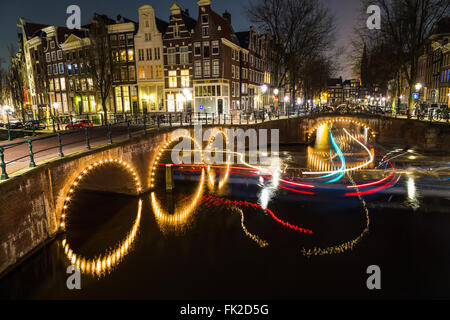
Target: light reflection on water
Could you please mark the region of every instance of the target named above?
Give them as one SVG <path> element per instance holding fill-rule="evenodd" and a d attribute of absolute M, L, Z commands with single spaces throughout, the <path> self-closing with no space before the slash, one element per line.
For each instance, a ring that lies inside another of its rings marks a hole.
<path fill-rule="evenodd" d="M 164 190 L 161 176 L 155 173 L 157 189 L 145 198 L 141 216 L 134 211 L 135 223 L 123 242 L 117 232 L 110 232 L 108 228 L 99 228 L 86 243 L 102 242 L 102 238 L 108 238 L 110 243 L 121 242 L 115 249 L 108 250 L 99 258 L 82 258 L 78 253 L 75 262 L 92 278 L 85 292 L 89 296 L 89 288 L 102 288 L 103 283 L 117 287 L 117 297 L 128 280 L 135 284 L 137 297 L 174 297 L 181 288 L 187 286 L 193 291 L 209 288 L 211 278 L 222 284 L 208 290 L 216 297 L 228 292 L 248 292 L 247 297 L 271 297 L 266 287 L 276 287 L 290 297 L 309 293 L 306 289 L 301 292 L 293 288 L 300 284 L 311 291 L 316 285 L 325 288 L 340 280 L 326 281 L 327 268 L 336 268 L 342 272 L 339 276 L 346 283 L 334 291 L 339 298 L 350 286 L 356 293 L 350 297 L 359 297 L 365 294 L 357 289 L 360 285 L 360 276 L 353 278 L 354 266 L 361 270 L 379 260 L 389 265 L 382 257 L 389 256 L 395 266 L 406 259 L 402 256 L 396 257 L 406 244 L 390 231 L 389 223 L 400 228 L 408 235 L 416 236 L 416 226 L 409 233 L 404 219 L 415 219 L 401 214 L 409 208 L 421 212 L 428 200 L 421 196 L 421 180 L 414 175 L 404 176 L 406 183 L 396 187 L 401 193 L 388 194 L 391 191 L 351 199 L 343 197 L 338 189 L 352 182 L 350 177 L 324 190 L 318 187 L 314 196 L 301 195 L 282 188 L 282 178 L 301 182 L 303 178 L 299 173 L 306 169 L 328 171 L 341 167 L 335 152 L 326 152 L 324 146 L 330 147 L 329 134 L 333 129 L 337 143 L 346 157 L 346 164 L 357 166 L 367 160 L 360 145 L 354 144 L 338 129 L 343 127 L 328 125 L 322 134 L 321 148 L 286 147 L 266 168 L 274 172 L 272 177 L 237 175 L 228 165 L 221 169 L 197 168 L 197 172 L 179 170 L 176 174 L 176 188 L 173 195 L 168 195 Z M 351 173 L 358 182 L 372 181 L 388 175 L 389 171 L 375 171 L 370 168 Z M 58 273 L 64 279 L 64 271 L 74 258 L 65 255 L 62 262 L 56 259 L 57 251 L 50 245 L 50 253 L 41 253 L 49 260 L 56 261 Z M 175 276 L 181 268 L 186 269 L 187 274 L 196 274 L 197 279 L 191 283 L 188 278 Z M 292 285 L 277 282 L 272 268 L 291 281 Z M 161 281 L 160 291 L 151 290 L 161 275 L 166 279 Z M 366 202 L 386 205 L 381 210 L 366 206 Z M 321 157 L 322 165 L 310 160 L 312 154 Z M 312 236 L 298 231 L 309 227 L 315 232 Z M 449 204 L 440 198 L 432 199 L 443 207 Z M 439 256 L 442 266 L 450 267 L 450 262 Z M 435 228 L 449 220 L 433 220 Z M 44 298 L 50 295 L 42 291 L 32 296 Z M 353 128 L 355 135 L 363 133 L 361 138 L 367 137 L 367 133 Z M 112 295 L 106 289 L 99 289 L 106 298 Z M 385 161 L 377 155 L 374 167 Z M 398 148 L 389 158 L 398 156 L 402 150 Z M 74 228 L 70 233 L 83 233 L 82 229 Z M 55 280 L 48 280 L 51 286 L 56 286 Z M 313 257 L 306 264 L 304 256 Z M 391 287 L 384 292 L 398 292 Z M 267 266 L 268 273 L 264 273 L 262 265 Z M 252 280 L 254 273 L 259 275 L 258 279 Z M 123 213 L 132 216 L 130 209 Z M 73 212 L 82 216 L 87 212 Z M 122 247 L 129 245 L 122 255 Z M 36 286 L 40 280 L 33 280 Z M 246 283 L 245 289 L 239 283 Z M 186 291 L 184 297 L 191 297 Z M 325 256 L 319 259 L 313 256 Z M 92 249 L 83 251 L 96 252 Z"/>

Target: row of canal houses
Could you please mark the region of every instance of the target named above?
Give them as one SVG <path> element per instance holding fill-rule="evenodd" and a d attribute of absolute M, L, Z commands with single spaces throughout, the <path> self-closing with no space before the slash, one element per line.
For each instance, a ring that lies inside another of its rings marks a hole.
<path fill-rule="evenodd" d="M 138 23 L 120 16 L 116 20 L 103 15 L 95 14 L 93 19 L 101 19 L 107 25 L 113 80 L 107 108 L 110 114 L 135 114 L 157 112 L 204 112 L 231 115 L 258 110 L 271 105 L 271 74 L 268 61 L 270 42 L 270 34 L 258 34 L 253 27 L 243 32 L 234 32 L 231 15 L 227 11 L 221 15 L 214 11 L 209 0 L 199 0 L 198 5 L 198 19 L 193 18 L 175 2 L 170 9 L 171 15 L 168 23 L 156 17 L 152 6 L 144 5 L 138 9 Z M 102 113 L 101 101 L 86 70 L 86 60 L 90 43 L 87 25 L 75 31 L 62 27 L 29 23 L 22 18 L 19 25 L 26 83 L 26 107 L 29 117 L 43 118 L 55 115 L 91 115 L 95 118 Z"/>

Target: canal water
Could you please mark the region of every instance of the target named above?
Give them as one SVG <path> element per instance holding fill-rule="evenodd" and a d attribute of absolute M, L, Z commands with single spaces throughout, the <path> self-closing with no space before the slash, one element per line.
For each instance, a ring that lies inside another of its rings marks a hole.
<path fill-rule="evenodd" d="M 281 174 L 270 177 L 265 171 L 255 172 L 242 165 L 230 168 L 175 167 L 174 194 L 167 194 L 163 188 L 163 166 L 156 175 L 156 192 L 138 197 L 107 194 L 79 189 L 71 202 L 67 220 L 66 231 L 0 280 L 0 297 L 8 299 L 359 299 L 450 298 L 450 211 L 449 158 L 441 155 L 424 155 L 400 146 L 381 146 L 373 143 L 363 128 L 336 125 L 319 129 L 313 146 L 282 146 L 276 162 Z M 68 290 L 66 269 L 75 263 L 82 269 L 81 290 Z M 381 290 L 369 291 L 366 282 L 369 276 L 366 271 L 372 264 L 381 268 Z M 345 127 L 349 130 L 368 150 L 344 132 Z M 374 162 L 365 165 L 372 156 Z"/>

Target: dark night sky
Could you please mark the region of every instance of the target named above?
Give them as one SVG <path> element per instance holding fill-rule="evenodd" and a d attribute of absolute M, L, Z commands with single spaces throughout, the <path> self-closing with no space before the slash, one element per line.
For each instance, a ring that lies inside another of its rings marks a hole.
<path fill-rule="evenodd" d="M 17 44 L 17 34 L 19 30 L 16 26 L 20 17 L 25 17 L 27 21 L 46 24 L 65 25 L 67 17 L 66 8 L 72 4 L 80 5 L 82 16 L 82 24 L 88 23 L 94 12 L 103 13 L 115 18 L 118 14 L 137 21 L 137 10 L 141 5 L 148 4 L 152 5 L 155 9 L 158 17 L 167 21 L 170 14 L 169 8 L 173 4 L 173 0 L 56 0 L 2 0 L 0 11 L 0 57 L 8 58 L 8 47 L 10 43 Z M 353 28 L 357 20 L 360 0 L 324 0 L 336 17 L 338 29 L 338 46 L 348 48 L 351 38 Z M 243 9 L 248 0 L 212 0 L 213 9 L 220 13 L 228 10 L 232 15 L 233 26 L 236 31 L 247 30 L 249 23 Z M 197 18 L 197 0 L 178 0 L 179 5 L 183 8 L 189 8 L 192 16 Z M 345 66 L 345 53 L 341 62 L 344 67 L 341 72 L 344 78 L 350 77 L 350 73 Z"/>

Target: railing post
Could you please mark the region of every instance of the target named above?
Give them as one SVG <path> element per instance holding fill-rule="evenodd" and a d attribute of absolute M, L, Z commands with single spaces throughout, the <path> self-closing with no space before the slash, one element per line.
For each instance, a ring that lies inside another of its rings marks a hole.
<path fill-rule="evenodd" d="M 230 112 L 230 122 L 232 126 L 233 124 L 233 116 Z"/>
<path fill-rule="evenodd" d="M 59 156 L 60 157 L 64 157 L 63 150 L 61 135 L 62 134 L 58 132 L 57 134 L 58 140 Z"/>
<path fill-rule="evenodd" d="M 172 127 L 172 115 L 173 114 L 169 113 L 169 126 Z"/>
<path fill-rule="evenodd" d="M 184 126 L 183 125 L 183 114 L 184 113 L 180 112 L 180 127 Z"/>
<path fill-rule="evenodd" d="M 30 163 L 29 167 L 32 168 L 34 168 L 36 165 L 34 161 L 34 155 L 32 149 L 32 140 L 30 139 L 26 142 L 28 142 L 29 151 Z"/>
<path fill-rule="evenodd" d="M 249 125 L 249 117 L 250 119 L 248 112 L 247 114 L 247 125 Z"/>
<path fill-rule="evenodd" d="M 189 115 L 190 126 L 192 126 L 192 111 Z"/>
<path fill-rule="evenodd" d="M 5 180 L 9 178 L 6 171 L 6 164 L 4 160 L 4 150 L 1 146 L 0 149 L 0 158 L 1 176 L 1 180 Z"/>
<path fill-rule="evenodd" d="M 242 116 L 241 118 L 242 115 L 240 111 L 239 116 L 239 125 L 243 124 L 242 123 Z"/>
<path fill-rule="evenodd" d="M 12 140 L 11 135 L 10 123 L 8 121 L 8 141 L 11 141 Z"/>
<path fill-rule="evenodd" d="M 278 115 L 277 113 L 278 117 L 278 120 L 280 120 L 280 110 L 278 110 Z"/>
<path fill-rule="evenodd" d="M 56 131 L 55 124 L 55 120 L 53 115 L 52 117 L 52 121 L 53 131 L 54 134 Z"/>
<path fill-rule="evenodd" d="M 144 123 L 144 135 L 148 134 L 147 133 L 147 123 L 146 114 L 144 114 L 143 125 Z"/>
<path fill-rule="evenodd" d="M 107 132 L 108 138 L 108 143 L 110 146 L 113 142 L 112 141 L 112 132 L 111 125 L 112 124 L 108 123 L 108 134 Z"/>
<path fill-rule="evenodd" d="M 127 120 L 127 129 L 128 139 L 131 139 L 130 123 L 130 120 Z"/>
<path fill-rule="evenodd" d="M 200 112 L 198 112 L 198 124 L 200 124 Z"/>
<path fill-rule="evenodd" d="M 265 119 L 265 112 L 263 109 L 262 118 L 262 123 L 264 123 Z"/>
<path fill-rule="evenodd" d="M 219 117 L 218 119 L 218 123 L 220 126 L 221 119 L 221 115 L 219 112 L 218 117 Z"/>
<path fill-rule="evenodd" d="M 212 113 L 212 124 L 215 125 L 215 113 Z"/>
<path fill-rule="evenodd" d="M 160 116 L 161 115 L 157 114 L 157 127 L 159 131 L 160 129 Z"/>
<path fill-rule="evenodd" d="M 208 113 L 204 114 L 206 115 L 206 125 L 208 125 Z"/>
<path fill-rule="evenodd" d="M 89 127 L 85 127 L 85 131 L 86 143 L 86 149 L 89 150 L 91 149 L 89 137 Z"/>

